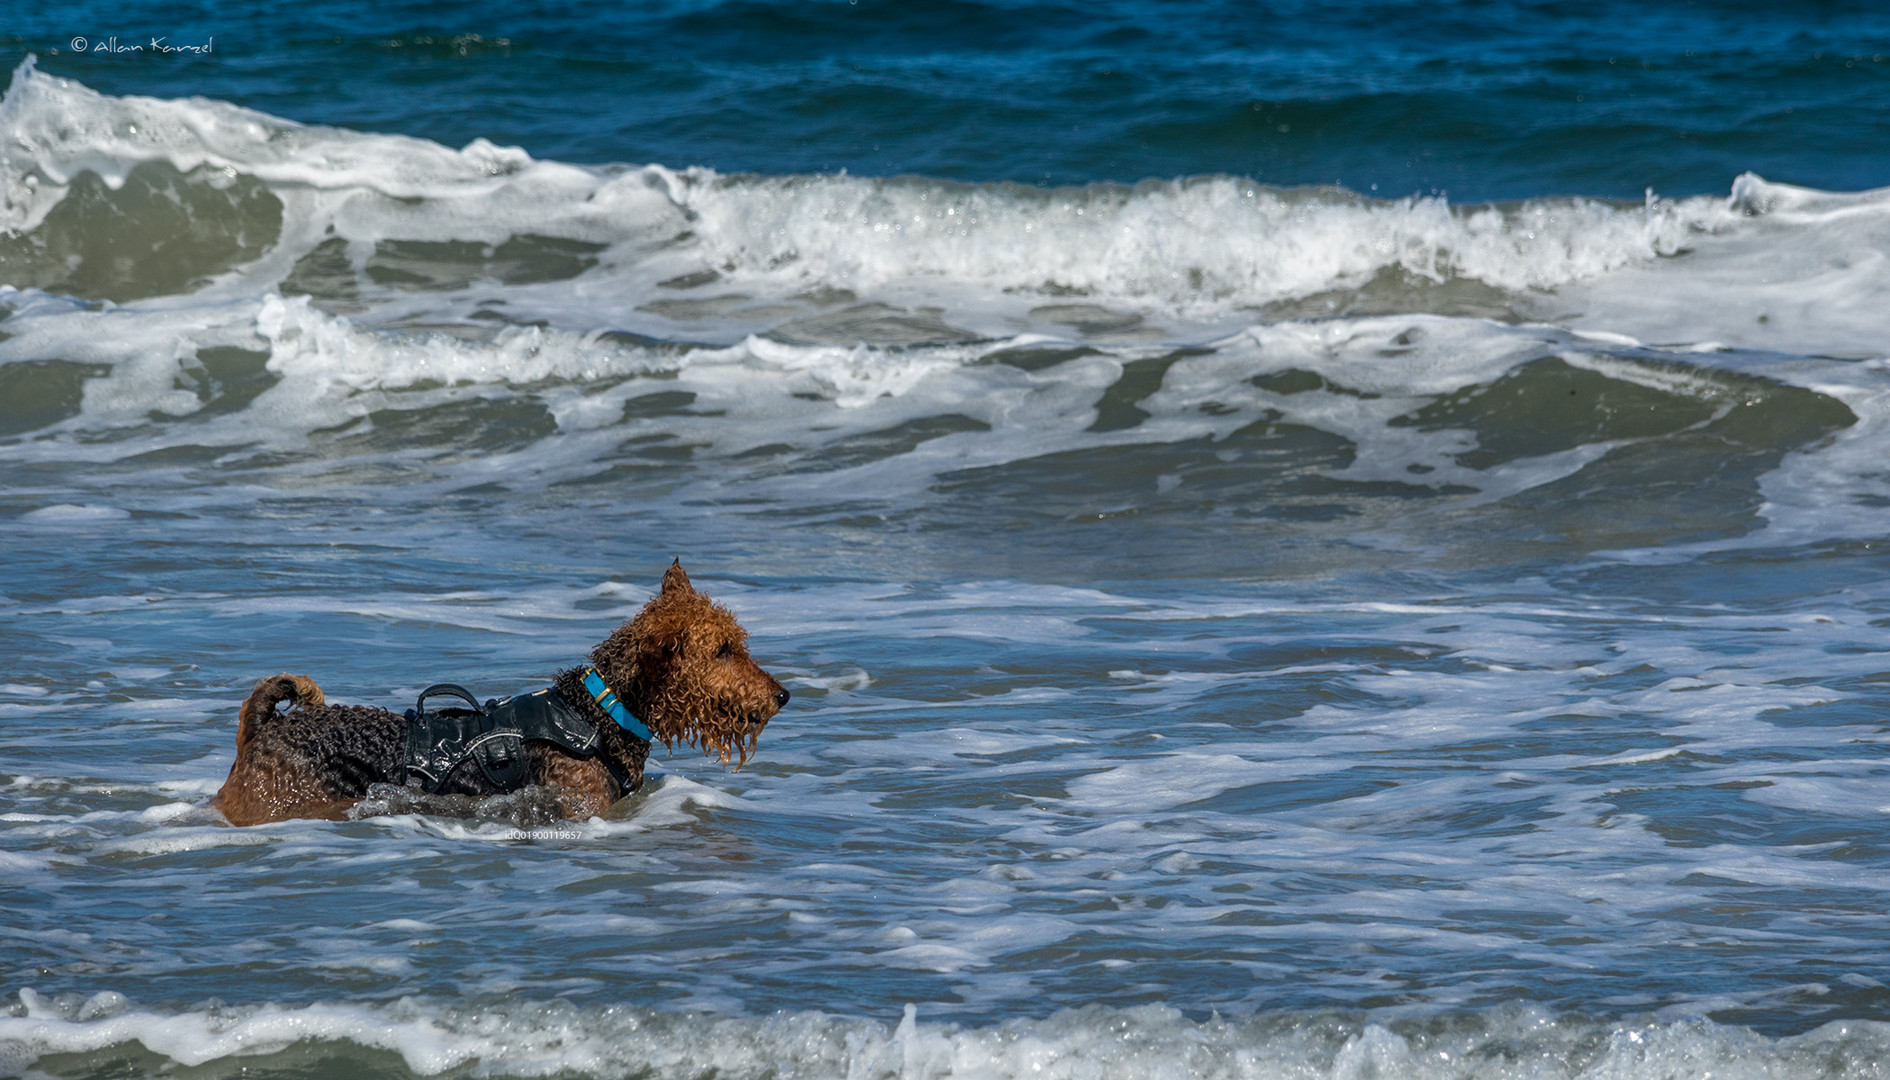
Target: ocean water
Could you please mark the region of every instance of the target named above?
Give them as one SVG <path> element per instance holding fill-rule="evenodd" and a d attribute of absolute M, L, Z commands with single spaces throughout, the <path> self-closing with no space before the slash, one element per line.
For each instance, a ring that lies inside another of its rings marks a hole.
<path fill-rule="evenodd" d="M 1890 1074 L 1890 260 L 1890 17 L 1864 5 L 1310 4 L 677 1 L 624 11 L 545 5 L 483 13 L 435 4 L 73 7 L 16 19 L 0 55 L 0 603 L 0 1075 L 65 1077 L 1264 1078 L 1268 1080 L 1865 1080 Z M 740 772 L 680 751 L 602 819 L 523 829 L 502 801 L 466 819 L 404 812 L 233 829 L 205 806 L 232 762 L 236 707 L 258 676 L 307 672 L 335 699 L 399 708 L 436 680 L 498 695 L 536 688 L 636 610 L 673 557 L 752 631 L 752 652 L 795 694 Z"/>

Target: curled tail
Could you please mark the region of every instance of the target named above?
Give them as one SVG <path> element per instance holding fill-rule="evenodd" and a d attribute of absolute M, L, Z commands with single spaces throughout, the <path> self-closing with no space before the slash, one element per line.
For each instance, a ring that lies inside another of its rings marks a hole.
<path fill-rule="evenodd" d="M 306 676 L 283 673 L 259 681 L 241 707 L 236 743 L 239 754 L 251 738 L 259 721 L 273 713 L 282 702 L 287 701 L 296 706 L 321 706 L 324 702 L 323 692 L 313 680 Z"/>

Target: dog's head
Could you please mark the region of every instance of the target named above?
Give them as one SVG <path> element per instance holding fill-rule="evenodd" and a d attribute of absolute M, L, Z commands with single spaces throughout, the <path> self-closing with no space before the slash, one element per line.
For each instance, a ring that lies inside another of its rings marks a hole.
<path fill-rule="evenodd" d="M 749 657 L 745 632 L 728 609 L 695 591 L 678 559 L 664 574 L 660 592 L 591 652 L 591 663 L 632 714 L 644 721 L 668 749 L 677 741 L 699 746 L 705 753 L 741 767 L 752 753 L 761 730 L 789 699 L 788 691 Z"/>

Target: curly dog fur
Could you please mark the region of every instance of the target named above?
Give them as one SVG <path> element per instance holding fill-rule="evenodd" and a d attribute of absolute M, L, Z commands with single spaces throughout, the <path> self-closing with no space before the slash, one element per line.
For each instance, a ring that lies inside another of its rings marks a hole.
<path fill-rule="evenodd" d="M 788 700 L 788 692 L 748 656 L 745 632 L 730 611 L 693 589 L 678 559 L 664 574 L 660 593 L 592 650 L 588 660 L 625 706 L 668 748 L 682 741 L 739 768 L 753 752 L 760 731 Z M 408 723 L 404 716 L 374 706 L 326 704 L 322 689 L 306 676 L 283 674 L 260 680 L 240 709 L 232 772 L 210 805 L 236 826 L 296 818 L 346 819 L 372 784 L 403 784 Z M 553 687 L 567 705 L 597 725 L 602 739 L 597 758 L 577 758 L 548 743 L 529 740 L 523 745 L 528 782 L 554 791 L 558 812 L 568 819 L 589 818 L 639 787 L 651 745 L 612 722 L 583 686 L 584 665 L 557 672 Z M 486 796 L 498 793 L 472 760 L 462 762 L 439 788 L 444 795 Z M 626 784 L 600 759 L 607 754 Z"/>

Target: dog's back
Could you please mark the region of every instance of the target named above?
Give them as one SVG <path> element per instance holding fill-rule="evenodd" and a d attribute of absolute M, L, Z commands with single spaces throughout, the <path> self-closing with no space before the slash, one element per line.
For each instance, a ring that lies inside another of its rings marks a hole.
<path fill-rule="evenodd" d="M 237 758 L 229 778 L 211 804 L 235 825 L 247 825 L 293 817 L 342 818 L 372 783 L 399 782 L 406 751 L 406 722 L 401 716 L 372 706 L 326 706 L 321 689 L 308 677 L 283 674 L 260 681 L 239 710 Z M 276 711 L 286 701 L 295 707 L 285 712 Z"/>

